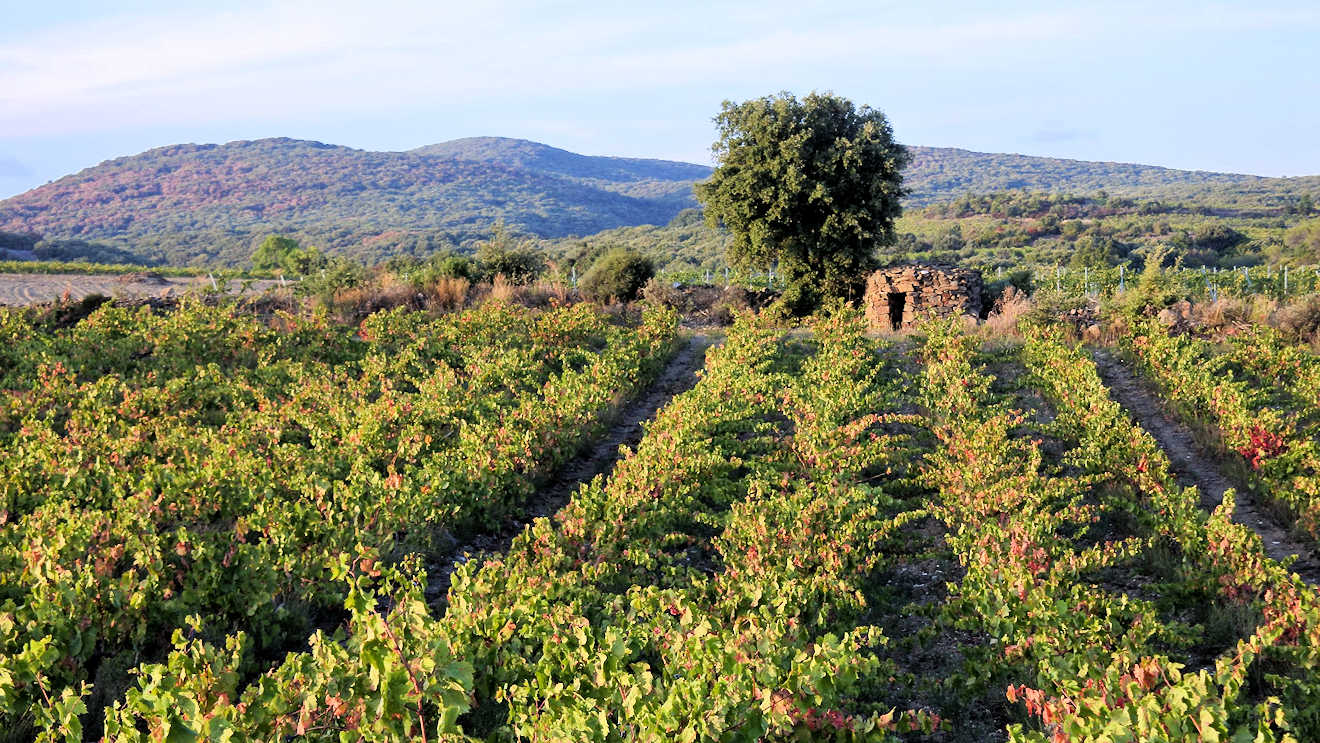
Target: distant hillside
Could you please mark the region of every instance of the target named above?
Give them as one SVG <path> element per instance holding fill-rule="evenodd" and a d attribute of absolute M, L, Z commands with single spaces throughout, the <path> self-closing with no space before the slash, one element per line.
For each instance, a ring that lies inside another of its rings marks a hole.
<path fill-rule="evenodd" d="M 35 244 L 37 256 L 65 259 L 83 257 L 110 262 L 242 265 L 263 236 L 282 232 L 335 253 L 373 262 L 395 254 L 424 254 L 486 236 L 498 219 L 515 232 L 549 240 L 641 225 L 665 225 L 694 203 L 691 186 L 711 173 L 707 166 L 663 160 L 586 156 L 524 140 L 480 136 L 432 145 L 405 152 L 373 152 L 307 141 L 279 138 L 214 145 L 173 145 L 105 162 L 0 203 L 0 233 L 8 232 L 15 252 Z M 906 173 L 910 207 L 945 201 L 964 194 L 1020 189 L 1055 192 L 1120 194 L 1272 205 L 1299 187 L 1320 191 L 1320 178 L 1282 179 L 937 148 L 911 147 L 913 161 Z"/>
<path fill-rule="evenodd" d="M 681 200 L 690 199 L 690 188 L 684 184 L 705 179 L 712 169 L 703 165 L 663 160 L 581 155 L 531 141 L 496 137 L 472 137 L 422 147 L 409 151 L 414 154 L 436 156 L 448 159 L 491 164 L 594 182 L 607 190 L 642 196 L 670 193 Z"/>
<path fill-rule="evenodd" d="M 1012 154 L 982 153 L 959 149 L 910 146 L 911 162 L 905 173 L 905 181 L 911 192 L 909 202 L 922 205 L 962 194 L 1014 190 L 1089 193 L 1104 190 L 1126 195 L 1187 186 L 1230 186 L 1273 180 L 1249 175 L 1180 170 L 1137 164 L 1083 161 Z"/>
<path fill-rule="evenodd" d="M 426 253 L 441 245 L 485 236 L 497 219 L 503 219 L 513 231 L 547 237 L 592 233 L 620 226 L 667 222 L 683 209 L 695 206 L 690 185 L 708 174 L 710 168 L 683 163 L 582 156 L 530 142 L 485 138 L 455 141 L 408 152 L 371 152 L 301 140 L 271 139 L 212 145 L 175 145 L 112 160 L 0 202 L 0 231 L 100 242 L 149 262 L 238 264 L 247 260 L 254 242 L 273 232 L 291 233 L 336 252 L 371 259 L 404 252 Z"/>

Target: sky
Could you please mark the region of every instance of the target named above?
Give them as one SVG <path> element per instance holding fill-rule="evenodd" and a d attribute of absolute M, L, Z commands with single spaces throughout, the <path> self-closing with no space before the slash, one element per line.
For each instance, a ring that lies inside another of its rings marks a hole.
<path fill-rule="evenodd" d="M 1277 176 L 1320 174 L 1320 2 L 1015 2 L 718 2 L 396 2 L 187 2 L 183 0 L 52 1 L 0 7 L 0 199 L 109 159 L 179 142 L 220 142 L 285 135 L 372 150 L 403 150 L 465 136 L 507 136 L 535 140 L 580 153 L 674 159 L 708 164 L 720 103 L 788 92 L 828 91 L 884 111 L 902 143 Z"/>

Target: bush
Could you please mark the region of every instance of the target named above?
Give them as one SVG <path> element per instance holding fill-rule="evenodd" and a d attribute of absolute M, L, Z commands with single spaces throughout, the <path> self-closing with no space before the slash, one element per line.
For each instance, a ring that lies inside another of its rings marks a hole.
<path fill-rule="evenodd" d="M 650 304 L 663 307 L 678 308 L 683 304 L 683 295 L 669 282 L 653 277 L 644 286 L 642 292 L 643 299 Z"/>
<path fill-rule="evenodd" d="M 653 261 L 630 248 L 620 248 L 608 252 L 595 263 L 580 282 L 579 290 L 588 299 L 598 302 L 605 302 L 612 299 L 625 302 L 635 300 L 640 291 L 654 275 L 655 269 Z"/>
<path fill-rule="evenodd" d="M 480 279 L 487 281 L 494 282 L 496 276 L 503 276 L 505 282 L 514 286 L 524 286 L 533 282 L 545 271 L 546 265 L 541 255 L 526 241 L 519 243 L 504 227 L 502 223 L 497 223 L 491 238 L 478 246 L 475 255 L 477 265 L 480 270 Z M 478 277 L 468 276 L 469 280 Z"/>
<path fill-rule="evenodd" d="M 473 261 L 467 257 L 451 252 L 436 254 L 407 273 L 408 277 L 418 288 L 423 290 L 443 280 L 452 279 L 460 279 L 470 283 L 477 278 L 478 272 Z"/>
<path fill-rule="evenodd" d="M 1077 311 L 1086 309 L 1091 305 L 1088 297 L 1076 295 L 1066 291 L 1055 291 L 1050 289 L 1038 291 L 1031 296 L 1031 302 L 1015 312 L 1014 326 L 1023 320 L 1033 324 L 1046 325 L 1057 323 L 1067 318 Z"/>
<path fill-rule="evenodd" d="M 710 315 L 713 322 L 720 325 L 731 325 L 737 313 L 748 310 L 751 306 L 748 293 L 745 289 L 735 286 L 730 286 L 725 288 L 721 296 L 712 306 Z"/>
<path fill-rule="evenodd" d="M 1016 269 L 1006 274 L 1001 278 L 986 285 L 983 295 L 983 305 L 982 312 L 996 308 L 1002 299 L 1006 297 L 1020 297 L 1024 299 L 1030 296 L 1033 290 L 1033 272 L 1028 269 Z"/>
<path fill-rule="evenodd" d="M 1172 254 L 1171 249 L 1166 246 L 1159 246 L 1144 256 L 1144 266 L 1133 287 L 1123 292 L 1115 294 L 1109 301 L 1110 309 L 1131 318 L 1146 315 L 1152 315 L 1182 299 L 1181 289 L 1171 273 L 1165 272 L 1164 265 Z"/>
<path fill-rule="evenodd" d="M 1277 310 L 1271 320 L 1273 325 L 1288 336 L 1291 340 L 1303 342 L 1320 339 L 1320 294 L 1312 294 L 1300 298 L 1294 302 Z"/>
<path fill-rule="evenodd" d="M 367 280 L 367 270 L 362 264 L 343 259 L 333 259 L 317 272 L 310 274 L 297 284 L 296 289 L 297 294 L 315 296 L 322 305 L 332 305 L 335 292 L 341 289 L 358 287 Z"/>

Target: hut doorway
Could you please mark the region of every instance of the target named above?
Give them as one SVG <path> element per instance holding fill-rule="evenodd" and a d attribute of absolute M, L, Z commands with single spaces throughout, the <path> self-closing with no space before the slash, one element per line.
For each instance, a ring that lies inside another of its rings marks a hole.
<path fill-rule="evenodd" d="M 906 293 L 902 292 L 897 292 L 893 293 L 888 293 L 887 301 L 889 318 L 892 330 L 896 331 L 902 329 L 906 300 Z"/>

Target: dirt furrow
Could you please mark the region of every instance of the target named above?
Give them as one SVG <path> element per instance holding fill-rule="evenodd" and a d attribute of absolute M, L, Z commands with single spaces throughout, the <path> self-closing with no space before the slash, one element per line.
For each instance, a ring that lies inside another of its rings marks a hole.
<path fill-rule="evenodd" d="M 1092 348 L 1091 352 L 1101 378 L 1109 389 L 1111 395 L 1162 447 L 1171 461 L 1174 473 L 1184 485 L 1195 485 L 1202 496 L 1202 504 L 1208 511 L 1218 506 L 1227 490 L 1236 486 L 1223 473 L 1211 455 L 1201 449 L 1190 430 L 1172 418 L 1162 406 L 1158 397 L 1119 359 L 1106 349 Z M 1291 569 L 1312 585 L 1320 581 L 1320 562 L 1312 546 L 1296 538 L 1247 492 L 1235 489 L 1234 521 L 1252 530 L 1261 537 L 1267 555 L 1278 562 L 1296 554 L 1298 558 Z"/>
<path fill-rule="evenodd" d="M 705 335 L 695 334 L 689 337 L 647 390 L 620 409 L 613 417 L 614 421 L 607 433 L 551 477 L 528 502 L 520 517 L 506 524 L 499 530 L 478 535 L 445 551 L 445 556 L 434 563 L 427 581 L 427 602 L 440 614 L 443 610 L 454 569 L 468 560 L 481 559 L 507 551 L 513 539 L 536 518 L 552 516 L 562 508 L 581 484 L 612 469 L 619 456 L 619 448 L 624 445 L 635 447 L 643 435 L 642 423 L 651 419 L 670 399 L 692 387 L 697 381 L 696 371 L 703 366 L 706 350 L 713 342 Z"/>

